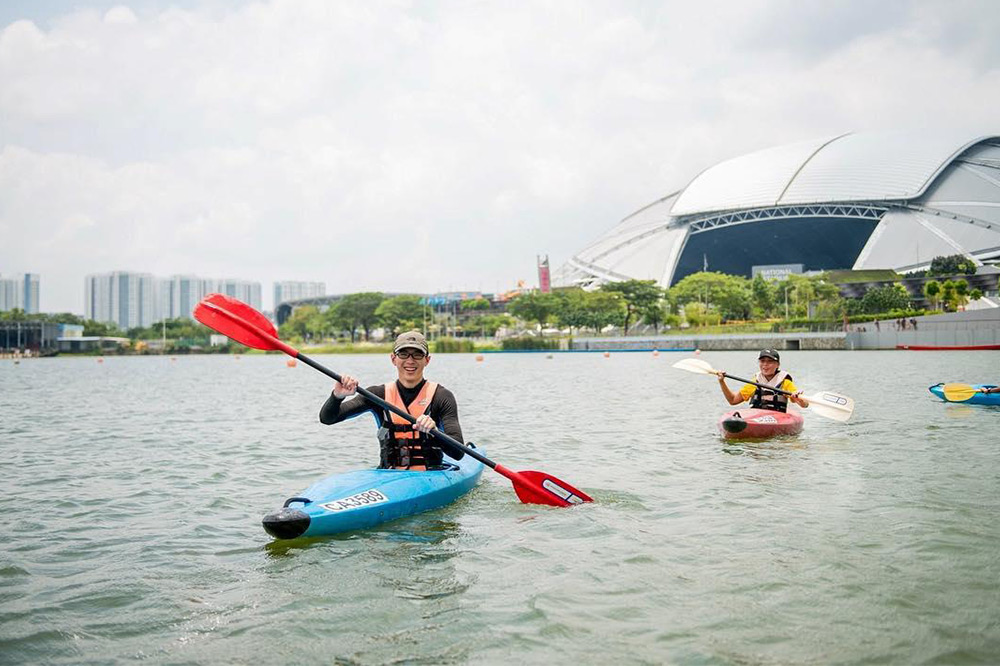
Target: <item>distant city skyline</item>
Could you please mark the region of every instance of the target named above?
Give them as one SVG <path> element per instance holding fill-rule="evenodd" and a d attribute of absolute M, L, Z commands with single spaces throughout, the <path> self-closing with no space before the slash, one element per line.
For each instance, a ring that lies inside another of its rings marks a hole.
<path fill-rule="evenodd" d="M 81 279 L 94 272 L 124 269 L 160 275 L 230 275 L 267 284 L 264 307 L 273 308 L 270 283 L 285 279 L 325 283 L 329 292 L 505 291 L 521 280 L 535 285 L 538 255 L 548 255 L 554 269 L 633 212 L 691 182 L 703 169 L 756 150 L 855 131 L 899 128 L 997 131 L 1000 82 L 1000 4 L 991 1 L 801 2 L 782 0 L 695 3 L 620 1 L 370 3 L 363 0 L 137 0 L 126 4 L 112 0 L 6 0 L 0 11 L 0 270 L 42 275 L 41 310 L 83 313 Z"/>
<path fill-rule="evenodd" d="M 0 312 L 16 309 L 20 309 L 29 314 L 40 313 L 40 276 L 35 273 L 26 273 L 10 277 L 5 277 L 0 273 Z"/>
<path fill-rule="evenodd" d="M 190 275 L 175 275 L 165 278 L 146 273 L 114 271 L 109 273 L 88 275 L 84 280 L 85 306 L 83 316 L 87 319 L 114 324 L 124 331 L 134 327 L 147 327 L 162 320 L 184 317 L 191 318 L 194 307 L 208 293 L 222 293 L 246 302 L 256 309 L 262 309 L 261 283 L 247 280 L 206 278 Z"/>

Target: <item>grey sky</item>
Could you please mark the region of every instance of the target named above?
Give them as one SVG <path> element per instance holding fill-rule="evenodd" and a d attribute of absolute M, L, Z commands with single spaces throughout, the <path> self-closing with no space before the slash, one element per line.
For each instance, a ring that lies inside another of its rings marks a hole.
<path fill-rule="evenodd" d="M 534 255 L 548 253 L 555 267 L 627 214 L 681 186 L 712 163 L 766 146 L 858 129 L 944 125 L 997 132 L 1000 97 L 1000 2 L 576 2 L 337 2 L 301 0 L 115 3 L 82 1 L 2 3 L 0 21 L 0 273 L 35 272 L 42 274 L 42 310 L 82 312 L 84 274 L 122 269 L 261 280 L 268 307 L 272 280 L 323 280 L 330 291 L 508 289 L 520 278 L 535 283 Z"/>

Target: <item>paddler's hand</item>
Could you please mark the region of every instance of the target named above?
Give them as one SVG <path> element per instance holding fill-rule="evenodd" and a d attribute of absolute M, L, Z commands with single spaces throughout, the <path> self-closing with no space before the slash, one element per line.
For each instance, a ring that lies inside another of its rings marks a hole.
<path fill-rule="evenodd" d="M 423 414 L 417 418 L 415 423 L 412 424 L 413 429 L 424 433 L 428 433 L 436 427 L 435 421 L 427 415 Z"/>
<path fill-rule="evenodd" d="M 796 402 L 799 406 L 804 408 L 808 408 L 809 404 L 808 400 L 804 398 L 804 391 L 799 391 L 790 396 L 792 400 Z"/>
<path fill-rule="evenodd" d="M 715 373 L 719 379 L 720 383 L 723 383 L 727 374 L 724 371 L 720 370 L 716 370 Z"/>
<path fill-rule="evenodd" d="M 355 394 L 358 384 L 358 380 L 357 379 L 347 375 L 342 375 L 341 381 L 336 382 L 333 392 L 334 398 L 342 399 Z"/>

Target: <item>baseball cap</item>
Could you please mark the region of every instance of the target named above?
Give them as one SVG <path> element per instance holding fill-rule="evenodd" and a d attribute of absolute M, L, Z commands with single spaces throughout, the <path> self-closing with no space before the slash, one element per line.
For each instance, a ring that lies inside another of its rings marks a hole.
<path fill-rule="evenodd" d="M 758 359 L 766 358 L 770 358 L 776 361 L 780 361 L 780 357 L 779 353 L 775 350 L 771 349 L 764 349 L 759 352 Z"/>
<path fill-rule="evenodd" d="M 429 355 L 429 349 L 425 337 L 419 331 L 413 330 L 402 333 L 396 339 L 393 348 L 393 354 L 404 348 L 412 348 L 420 350 Z"/>

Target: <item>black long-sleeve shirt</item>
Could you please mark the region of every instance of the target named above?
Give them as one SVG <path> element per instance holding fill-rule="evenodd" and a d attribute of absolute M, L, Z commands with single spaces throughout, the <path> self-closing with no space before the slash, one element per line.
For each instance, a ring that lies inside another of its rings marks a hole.
<path fill-rule="evenodd" d="M 319 419 L 322 424 L 330 425 L 350 419 L 370 411 L 374 416 L 379 427 L 391 420 L 388 412 L 359 395 L 346 400 L 339 398 L 331 394 L 320 410 Z M 434 420 L 438 429 L 464 444 L 463 436 L 459 420 L 457 402 L 453 393 L 439 384 L 433 397 L 424 413 Z M 432 436 L 428 436 L 425 444 L 432 450 L 442 450 L 454 459 L 462 459 L 464 452 L 456 449 Z M 418 385 L 412 388 L 405 387 L 397 379 L 396 387 L 404 404 L 408 407 L 417 396 L 427 380 L 422 380 Z M 385 400 L 385 386 L 380 384 L 367 387 L 368 391 L 380 398 Z"/>

